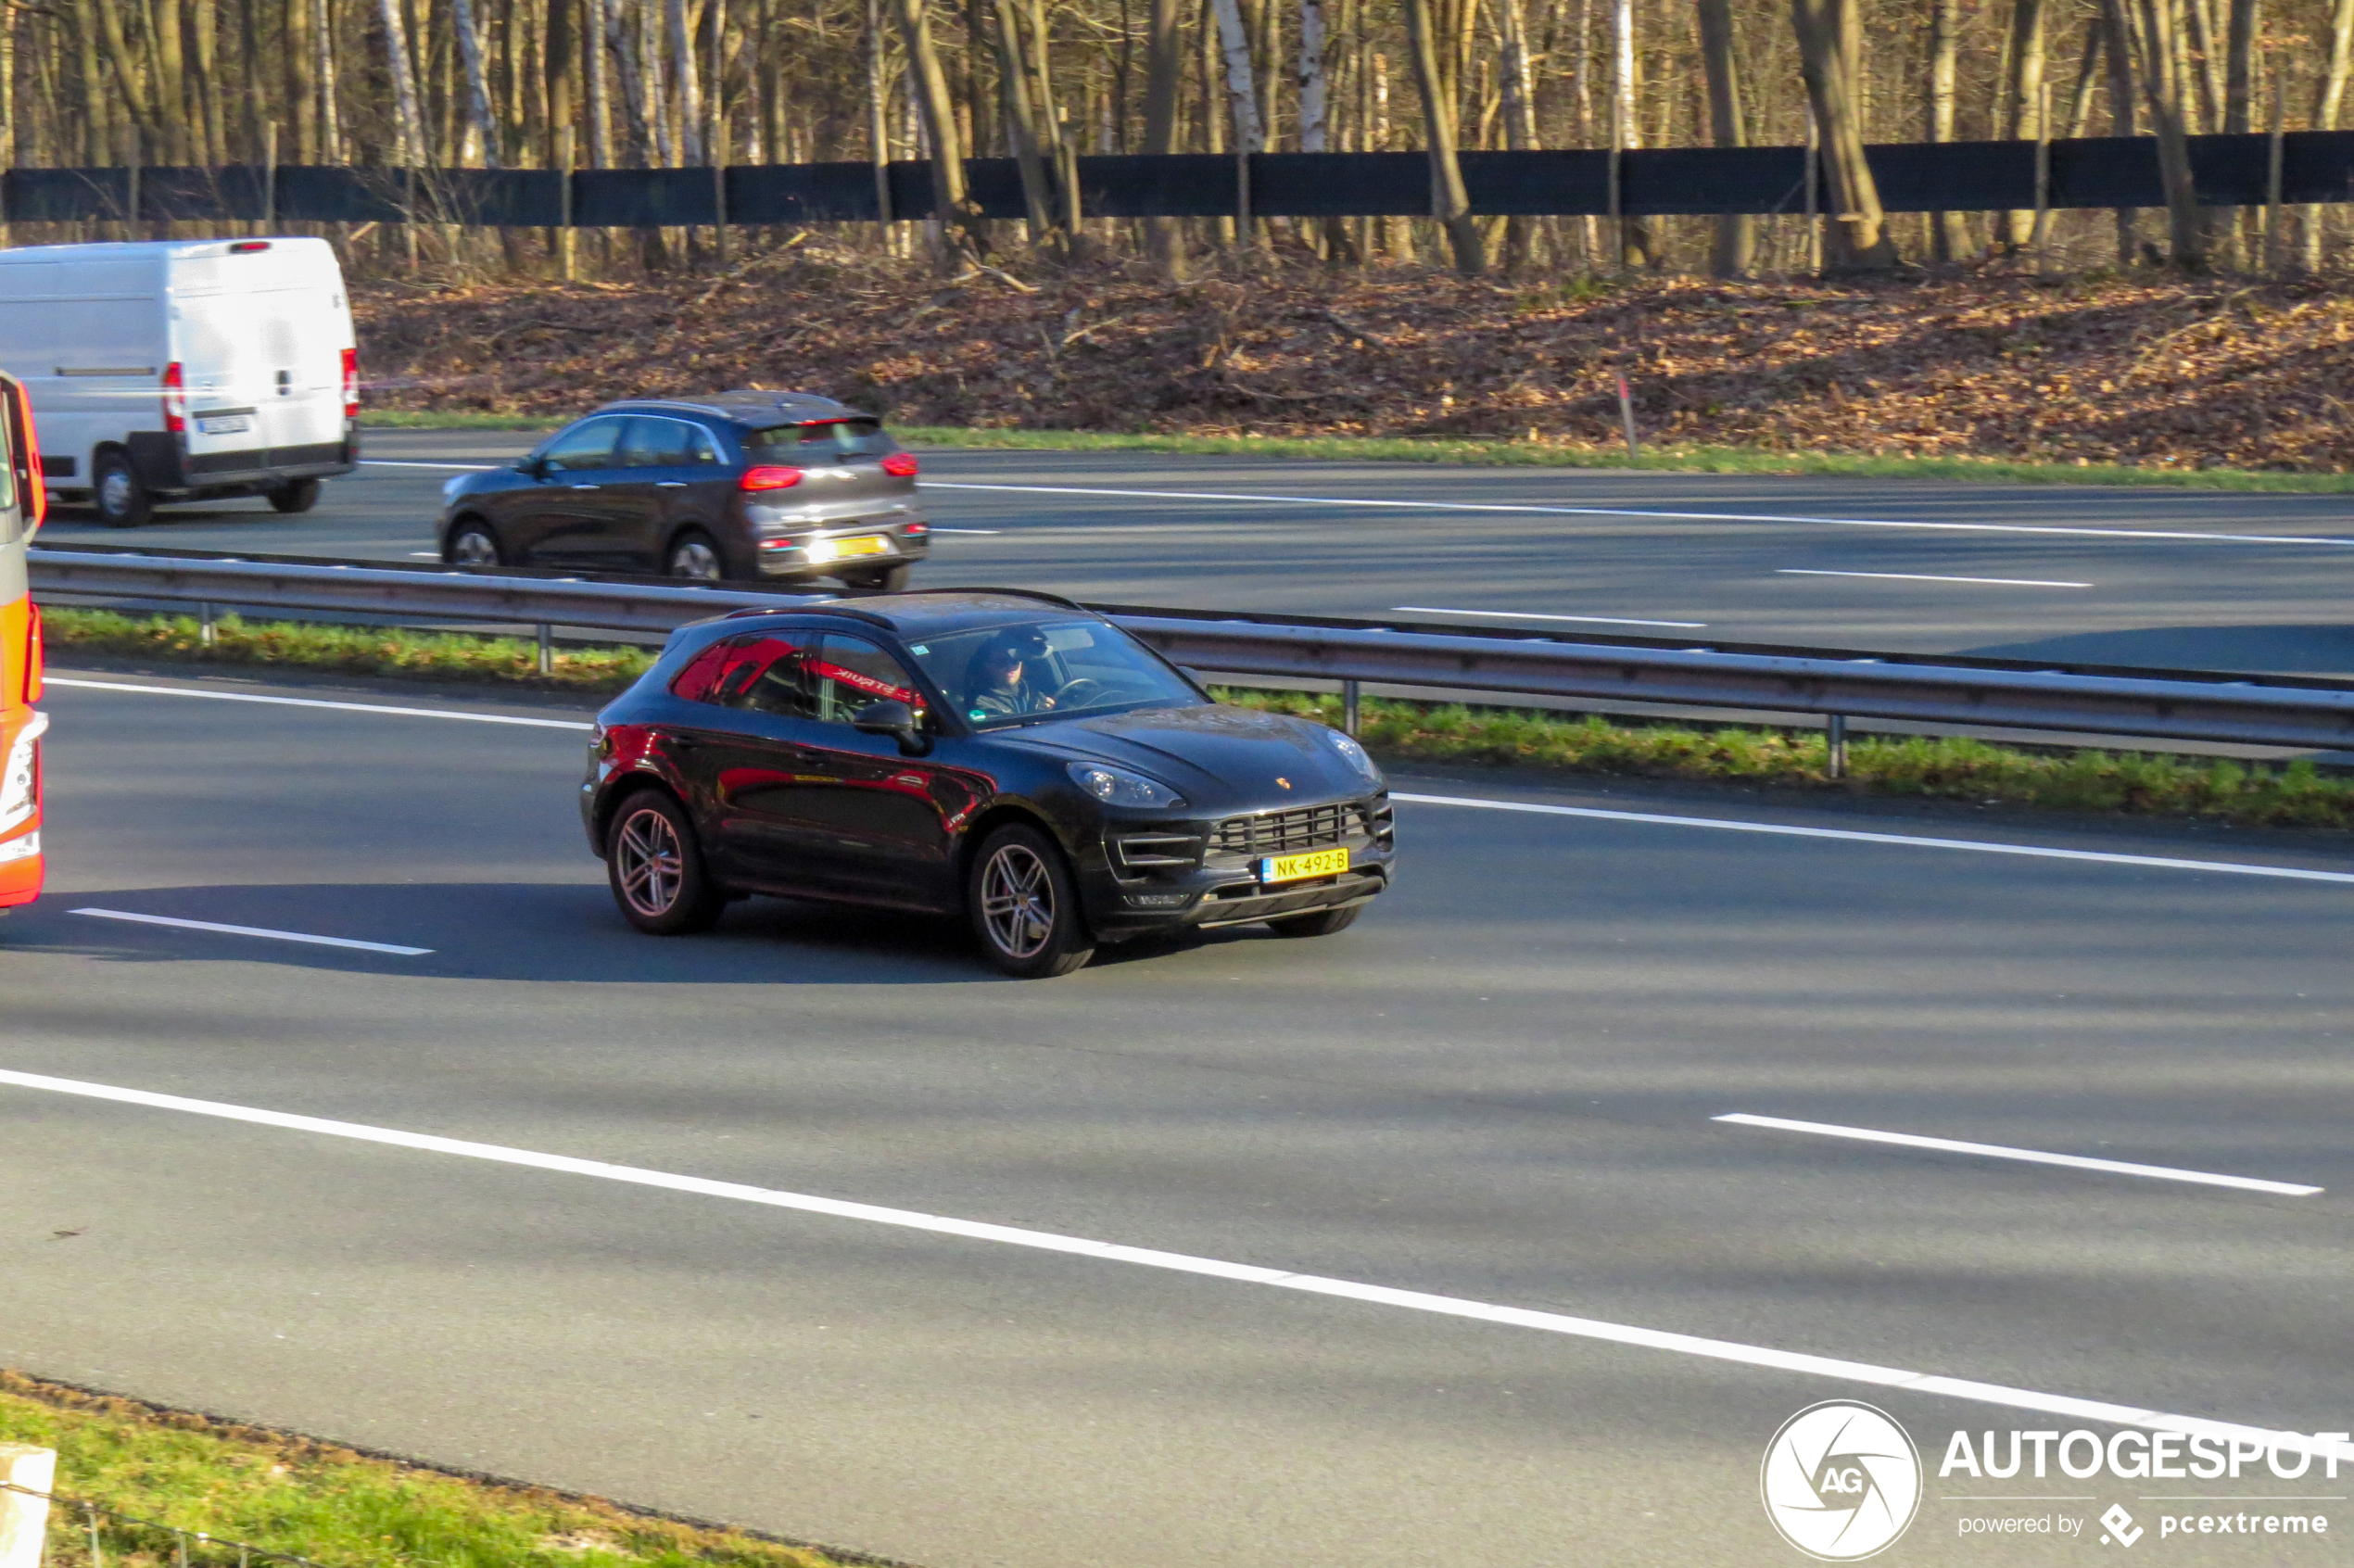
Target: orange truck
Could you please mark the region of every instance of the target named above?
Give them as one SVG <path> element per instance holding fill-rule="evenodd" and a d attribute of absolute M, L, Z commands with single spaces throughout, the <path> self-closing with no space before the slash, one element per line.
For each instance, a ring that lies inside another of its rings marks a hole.
<path fill-rule="evenodd" d="M 42 737 L 47 717 L 34 706 L 42 696 L 43 655 L 40 615 L 31 598 L 26 549 L 45 514 L 45 495 L 32 415 L 24 386 L 14 378 L 0 373 L 0 435 L 6 442 L 5 462 L 0 462 L 0 913 L 32 901 L 41 891 L 44 868 L 42 841 Z"/>

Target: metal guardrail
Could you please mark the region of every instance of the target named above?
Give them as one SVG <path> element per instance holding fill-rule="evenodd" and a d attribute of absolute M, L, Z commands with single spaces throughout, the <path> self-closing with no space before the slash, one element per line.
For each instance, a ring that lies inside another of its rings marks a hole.
<path fill-rule="evenodd" d="M 1434 627 L 1104 605 L 1094 607 L 1179 664 L 1204 673 L 1341 682 L 1351 718 L 1361 685 L 1826 715 L 1837 739 L 1849 717 L 1954 727 L 2021 728 L 2309 749 L 2354 749 L 2354 682 L 2187 672 L 2049 667 L 2012 661 L 1950 659 L 1822 650 L 1681 645 L 1652 639 L 1561 639 L 1488 628 Z M 728 611 L 814 603 L 817 597 L 727 588 L 588 580 L 557 574 L 36 548 L 28 553 L 35 593 L 373 615 L 416 621 L 461 620 L 538 626 L 544 654 L 552 626 L 654 634 Z"/>

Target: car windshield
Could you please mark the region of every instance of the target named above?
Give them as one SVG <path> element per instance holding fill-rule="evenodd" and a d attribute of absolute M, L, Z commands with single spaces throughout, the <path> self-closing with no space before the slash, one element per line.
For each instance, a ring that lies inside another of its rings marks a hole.
<path fill-rule="evenodd" d="M 744 437 L 749 456 L 756 462 L 806 462 L 885 455 L 898 449 L 875 419 L 859 418 L 832 420 L 753 431 Z"/>
<path fill-rule="evenodd" d="M 967 721 L 980 728 L 1150 705 L 1199 703 L 1205 699 L 1180 676 L 1119 629 L 1100 621 L 1067 621 L 997 626 L 936 637 L 909 645 L 925 673 Z"/>

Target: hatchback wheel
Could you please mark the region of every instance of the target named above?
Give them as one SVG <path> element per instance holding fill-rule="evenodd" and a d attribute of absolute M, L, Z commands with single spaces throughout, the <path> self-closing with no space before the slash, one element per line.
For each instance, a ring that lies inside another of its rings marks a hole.
<path fill-rule="evenodd" d="M 101 522 L 111 527 L 136 527 L 149 522 L 153 513 L 153 499 L 133 471 L 126 453 L 109 450 L 98 459 L 93 479 L 93 500 Z"/>
<path fill-rule="evenodd" d="M 1095 942 L 1085 927 L 1074 884 L 1060 852 L 1044 834 L 1028 826 L 1013 825 L 999 829 L 986 841 L 973 861 L 968 887 L 968 906 L 976 932 L 987 955 L 1001 971 L 1017 978 L 1049 978 L 1075 972 L 1091 959 Z"/>
<path fill-rule="evenodd" d="M 613 818 L 607 840 L 608 881 L 623 915 L 638 929 L 652 934 L 682 934 L 709 929 L 726 905 L 727 894 L 714 884 L 705 866 L 699 841 L 687 813 L 673 797 L 656 790 L 643 790 L 626 800 Z"/>
<path fill-rule="evenodd" d="M 883 567 L 870 568 L 844 575 L 843 579 L 852 588 L 879 592 L 898 592 L 906 589 L 912 575 L 912 564 L 905 563 Z"/>
<path fill-rule="evenodd" d="M 681 534 L 671 545 L 666 564 L 666 575 L 672 577 L 714 582 L 724 580 L 727 575 L 724 561 L 714 540 L 699 529 Z"/>
<path fill-rule="evenodd" d="M 503 552 L 496 536 L 485 523 L 469 521 L 460 525 L 451 536 L 445 550 L 445 562 L 450 564 L 470 567 L 489 567 L 503 564 Z"/>

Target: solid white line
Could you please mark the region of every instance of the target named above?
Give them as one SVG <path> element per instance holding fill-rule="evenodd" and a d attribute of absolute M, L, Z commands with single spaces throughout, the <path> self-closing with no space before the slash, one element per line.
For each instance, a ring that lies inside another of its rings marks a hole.
<path fill-rule="evenodd" d="M 439 560 L 441 556 L 439 551 L 434 550 L 407 552 L 411 559 L 418 559 Z"/>
<path fill-rule="evenodd" d="M 361 466 L 386 466 L 476 472 L 490 471 L 500 465 L 492 464 L 415 461 L 378 460 L 363 460 L 360 461 Z"/>
<path fill-rule="evenodd" d="M 1005 530 L 989 528 L 950 527 L 932 525 L 930 531 L 934 534 L 948 533 L 966 535 L 975 535 L 996 536 L 1002 534 Z"/>
<path fill-rule="evenodd" d="M 1748 821 L 1709 818 L 1471 798 L 1392 792 L 1393 801 L 1694 828 L 1701 828 L 2135 866 L 2337 883 L 2354 883 L 2354 873 L 2177 858 Z"/>
<path fill-rule="evenodd" d="M 1778 569 L 1777 575 L 1793 575 L 1891 580 L 1942 582 L 1985 585 L 2016 586 L 2032 586 L 2065 588 L 2088 588 L 2096 585 L 2089 582 L 2000 578 L 1937 575 L 1843 571 L 1821 569 Z"/>
<path fill-rule="evenodd" d="M 424 955 L 433 953 L 431 949 L 210 922 L 90 907 L 69 910 L 69 914 L 158 926 L 401 955 Z"/>
<path fill-rule="evenodd" d="M 1730 513 L 1640 509 L 1311 497 L 1239 493 L 1191 492 L 1059 486 L 1033 486 L 926 481 L 931 487 L 1016 493 L 1087 495 L 1121 498 L 1407 510 L 1629 518 L 1656 520 L 1750 523 L 2193 541 L 2354 547 L 2354 538 L 2313 536 L 2269 536 L 2183 531 L 2054 525 L 1877 520 L 1803 515 Z"/>
<path fill-rule="evenodd" d="M 1520 1328 L 1771 1370 L 2064 1415 L 2113 1424 L 2261 1442 L 2285 1450 L 2354 1457 L 2354 1445 L 2322 1442 L 2313 1436 L 1821 1356 L 1155 1249 L 497 1145 L 0 1069 L 1 1084 L 591 1178 L 909 1230 Z"/>
<path fill-rule="evenodd" d="M 2315 1195 L 2324 1191 L 2323 1187 L 1997 1145 L 1739 1113 L 1714 1116 L 1714 1121 L 1749 1127 L 1799 1132 L 1917 1148 L 2288 1195 Z"/>
<path fill-rule="evenodd" d="M 1689 629 L 1705 628 L 1706 623 L 1594 616 L 1456 609 L 1411 606 L 1393 606 L 1392 612 L 1548 621 L 1639 626 Z"/>
<path fill-rule="evenodd" d="M 592 723 L 454 711 L 194 689 L 65 677 L 52 675 L 44 677 L 45 684 L 59 687 L 291 706 L 400 716 L 415 716 L 491 724 L 587 731 L 595 728 Z"/>

